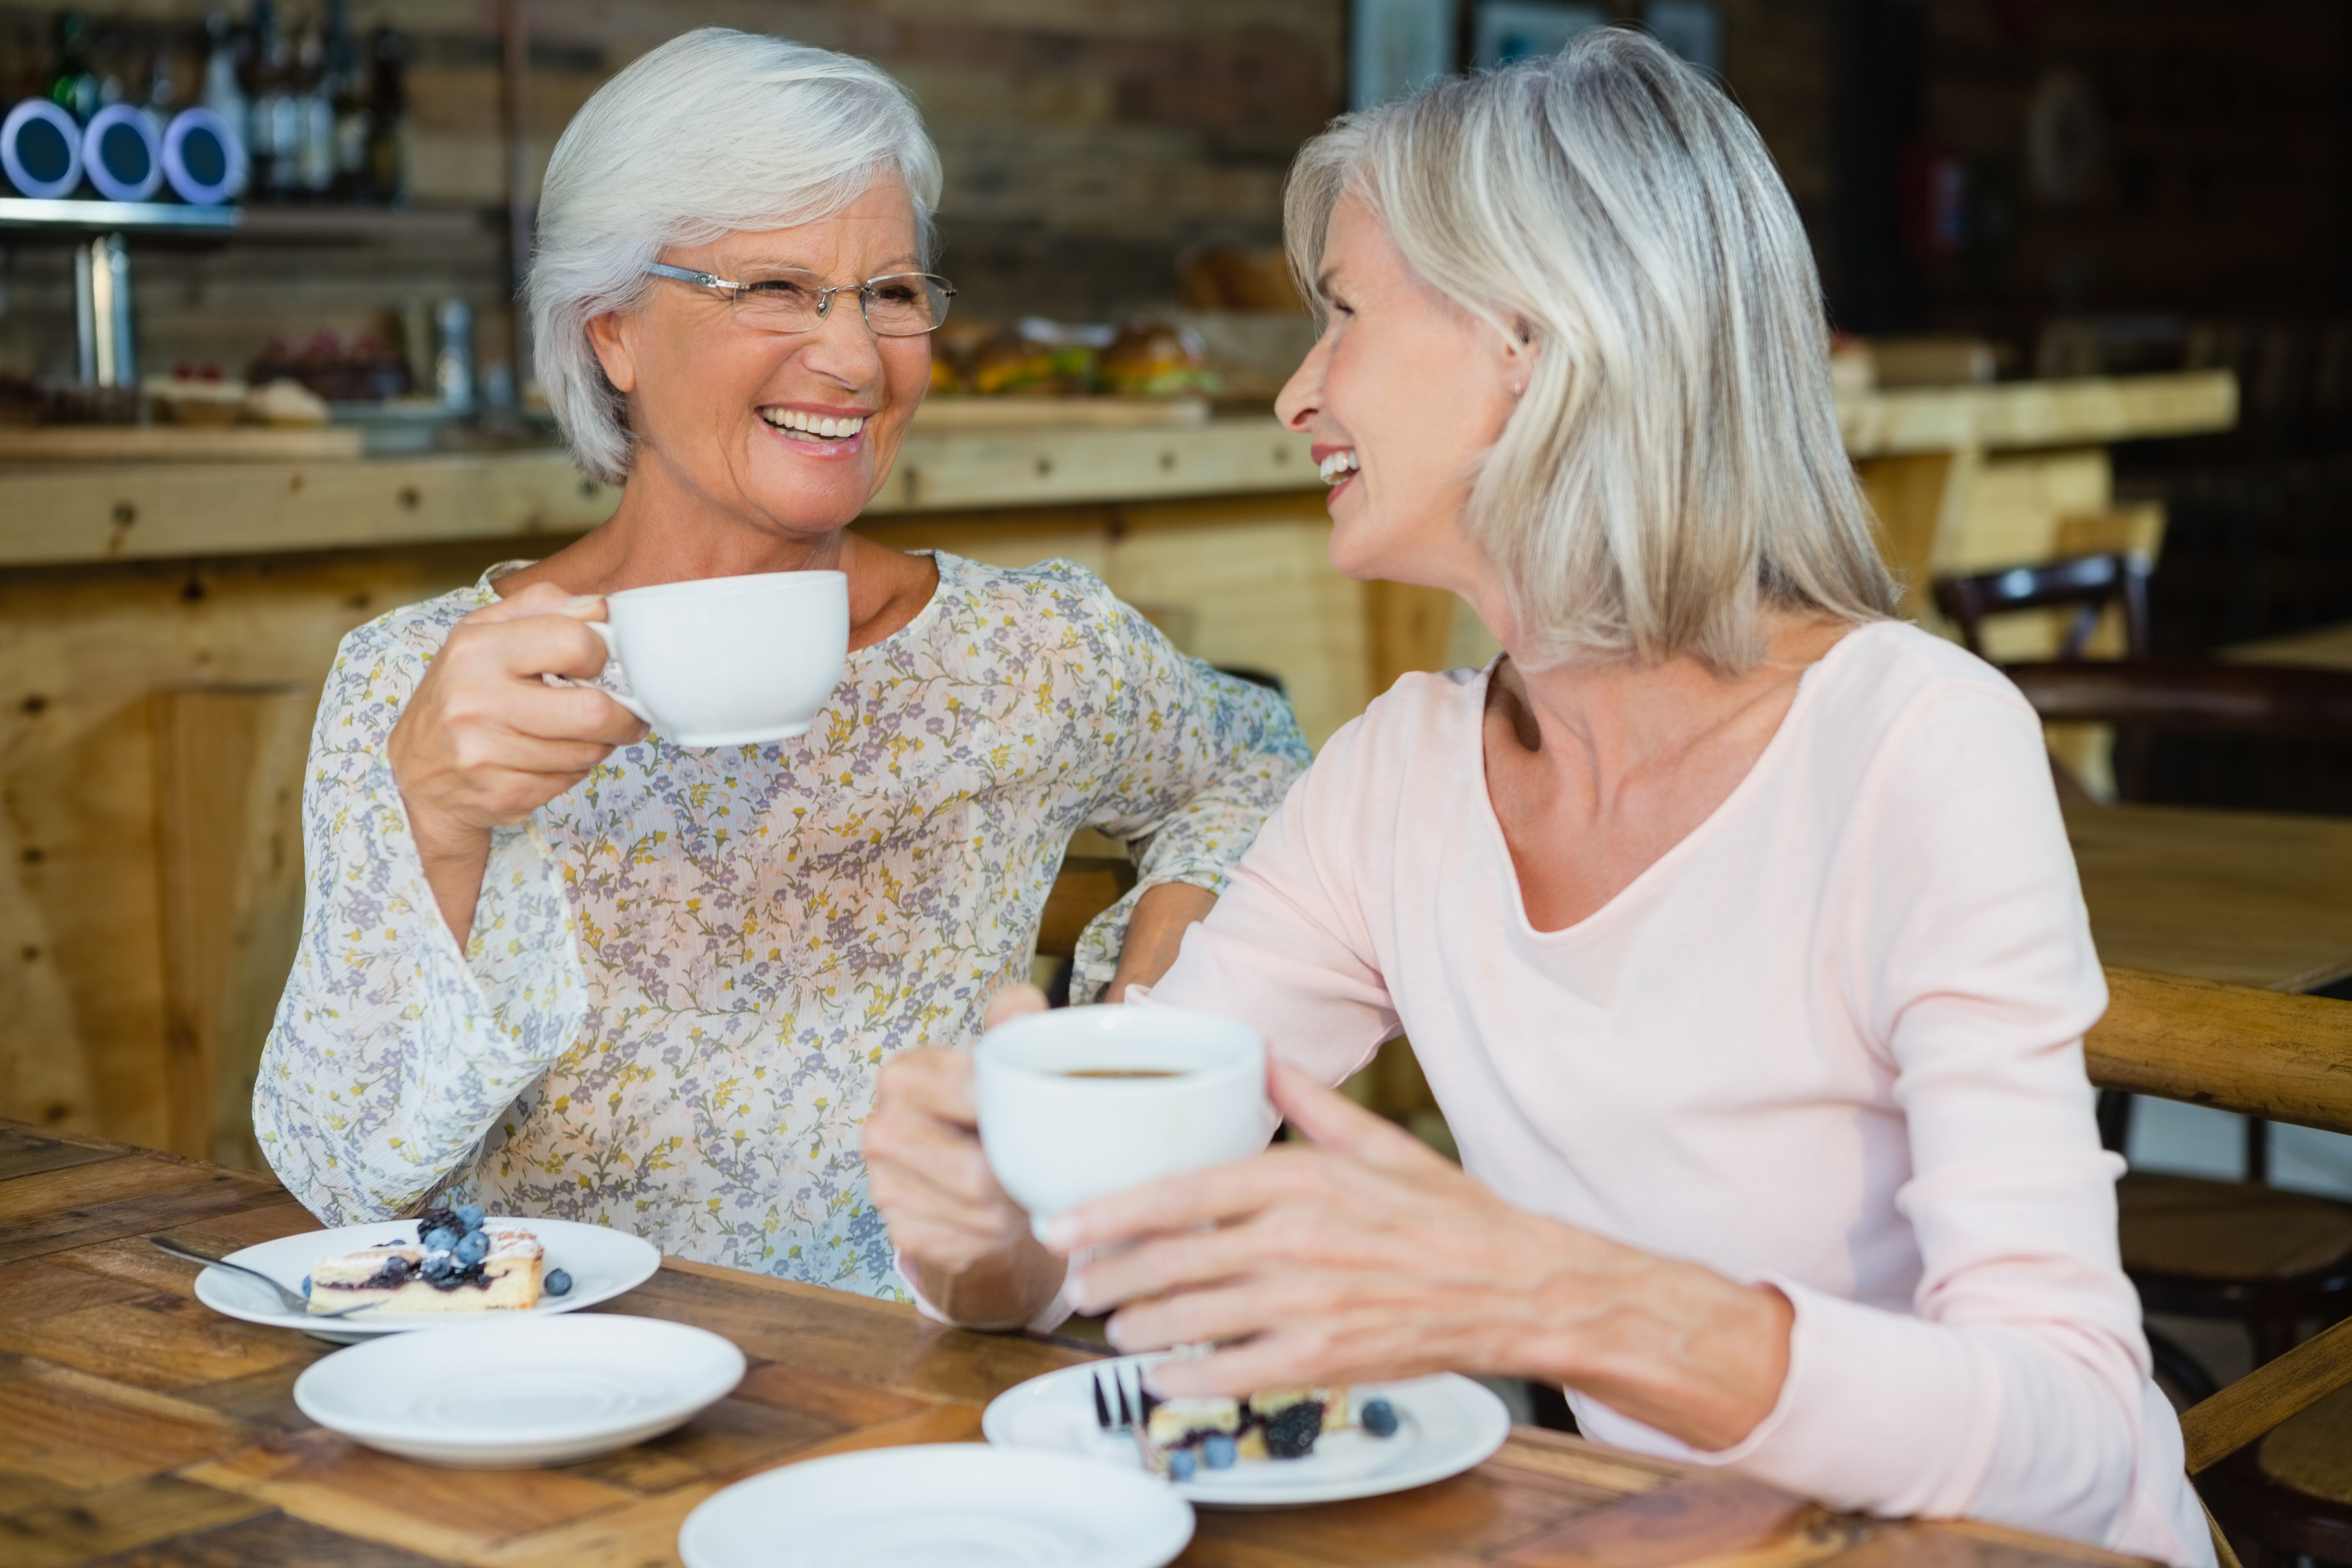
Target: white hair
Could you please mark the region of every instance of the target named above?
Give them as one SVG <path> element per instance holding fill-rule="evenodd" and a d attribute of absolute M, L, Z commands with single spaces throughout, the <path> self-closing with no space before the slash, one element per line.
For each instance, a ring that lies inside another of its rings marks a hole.
<path fill-rule="evenodd" d="M 1519 655 L 1534 665 L 1592 658 L 1651 662 L 1687 653 L 1723 671 L 1745 670 L 1761 656 L 1760 605 L 1809 608 L 1856 622 L 1892 616 L 1899 600 L 1836 423 L 1827 363 L 1828 331 L 1816 269 L 1792 205 L 1755 129 L 1714 85 L 1643 34 L 1615 27 L 1590 32 L 1558 57 L 1439 84 L 1414 97 L 1340 119 L 1302 151 L 1286 189 L 1286 230 L 1294 269 L 1313 292 L 1332 208 L 1347 194 L 1365 203 L 1420 278 L 1475 319 L 1538 345 L 1526 392 L 1480 470 L 1463 521 L 1504 583 Z"/>
<path fill-rule="evenodd" d="M 637 305 L 651 282 L 644 269 L 665 246 L 706 244 L 727 234 L 793 226 L 837 213 L 880 180 L 897 175 L 915 203 L 922 264 L 929 267 L 941 178 L 938 156 L 908 91 L 874 66 L 853 57 L 762 35 L 711 26 L 685 34 L 642 56 L 604 85 L 574 116 L 553 151 L 543 184 L 528 289 L 539 382 L 582 469 L 606 484 L 624 482 L 633 450 L 625 401 L 606 378 L 586 336 L 591 319 Z"/>

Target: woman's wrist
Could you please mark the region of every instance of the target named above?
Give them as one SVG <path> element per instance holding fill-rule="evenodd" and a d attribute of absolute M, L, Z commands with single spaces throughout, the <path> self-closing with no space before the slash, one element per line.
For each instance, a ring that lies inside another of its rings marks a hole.
<path fill-rule="evenodd" d="M 1618 1412 L 1707 1453 L 1743 1442 L 1776 1408 L 1787 1376 L 1793 1306 L 1770 1286 L 1741 1284 L 1697 1264 L 1661 1258 L 1571 1231 L 1579 1244 L 1541 1286 L 1524 1296 L 1539 1320 L 1537 1363 L 1522 1372 L 1590 1394 Z"/>
<path fill-rule="evenodd" d="M 1101 999 L 1109 1002 L 1122 1002 L 1128 984 L 1154 985 L 1175 962 L 1186 930 L 1206 917 L 1217 902 L 1217 894 L 1190 883 L 1166 881 L 1145 889 L 1131 911 L 1116 971 Z"/>
<path fill-rule="evenodd" d="M 1045 1250 L 1025 1229 L 1009 1246 L 957 1269 L 919 1258 L 906 1260 L 919 1292 L 940 1315 L 961 1328 L 995 1331 L 1018 1330 L 1035 1319 L 1057 1296 L 1067 1272 L 1067 1260 Z"/>

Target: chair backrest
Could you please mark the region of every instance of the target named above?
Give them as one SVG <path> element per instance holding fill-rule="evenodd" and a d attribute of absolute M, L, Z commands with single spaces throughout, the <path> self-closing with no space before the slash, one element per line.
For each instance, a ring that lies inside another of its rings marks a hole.
<path fill-rule="evenodd" d="M 2084 1042 L 2090 1077 L 2099 1086 L 2336 1131 L 2352 1130 L 2352 1003 L 2109 967 L 2110 1006 Z M 2347 1321 L 2266 1364 L 2185 1412 L 2181 1419 L 2189 1472 L 2202 1471 L 2352 1380 L 2352 1321 Z"/>
<path fill-rule="evenodd" d="M 2149 560 L 2139 551 L 2113 551 L 1979 574 L 1946 575 L 1936 580 L 1933 590 L 1939 608 L 1958 626 L 1965 647 L 1983 657 L 1982 623 L 1989 616 L 2071 605 L 2077 610 L 2061 649 L 2061 659 L 2080 660 L 2106 605 L 2119 601 L 2124 606 L 2127 659 L 2143 659 L 2151 652 L 2148 600 Z"/>
<path fill-rule="evenodd" d="M 2151 659 L 2141 661 L 2054 661 L 2012 665 L 2003 668 L 2045 721 L 2100 722 L 2162 729 L 2313 739 L 2352 739 L 2352 671 L 2295 666 L 2273 666 L 2180 659 Z"/>
<path fill-rule="evenodd" d="M 1072 958 L 1085 927 L 1137 884 L 1138 873 L 1131 861 L 1100 857 L 1068 855 L 1049 890 L 1034 950 L 1040 956 Z"/>

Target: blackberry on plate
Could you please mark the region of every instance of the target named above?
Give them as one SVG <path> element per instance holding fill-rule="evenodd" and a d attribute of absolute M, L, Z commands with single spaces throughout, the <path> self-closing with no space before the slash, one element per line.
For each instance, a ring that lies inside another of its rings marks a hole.
<path fill-rule="evenodd" d="M 1265 1420 L 1264 1432 L 1268 1457 L 1275 1458 L 1300 1458 L 1310 1453 L 1322 1429 L 1324 1405 L 1320 1400 L 1305 1399 L 1287 1406 Z"/>
<path fill-rule="evenodd" d="M 416 1235 L 420 1242 L 430 1247 L 430 1235 L 436 1230 L 446 1230 L 455 1235 L 462 1234 L 466 1227 L 457 1213 L 446 1207 L 436 1206 L 421 1213 L 416 1219 Z"/>

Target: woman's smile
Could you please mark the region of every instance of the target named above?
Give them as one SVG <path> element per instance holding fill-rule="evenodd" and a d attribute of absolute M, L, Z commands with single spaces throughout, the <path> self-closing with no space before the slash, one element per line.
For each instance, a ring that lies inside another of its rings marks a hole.
<path fill-rule="evenodd" d="M 824 460 L 837 460 L 855 457 L 864 450 L 863 428 L 875 411 L 864 408 L 780 404 L 761 406 L 756 413 L 782 443 L 797 455 Z"/>
<path fill-rule="evenodd" d="M 1355 447 L 1318 443 L 1311 447 L 1310 455 L 1317 463 L 1321 478 L 1327 488 L 1327 506 L 1350 483 L 1360 468 L 1360 457 Z"/>

